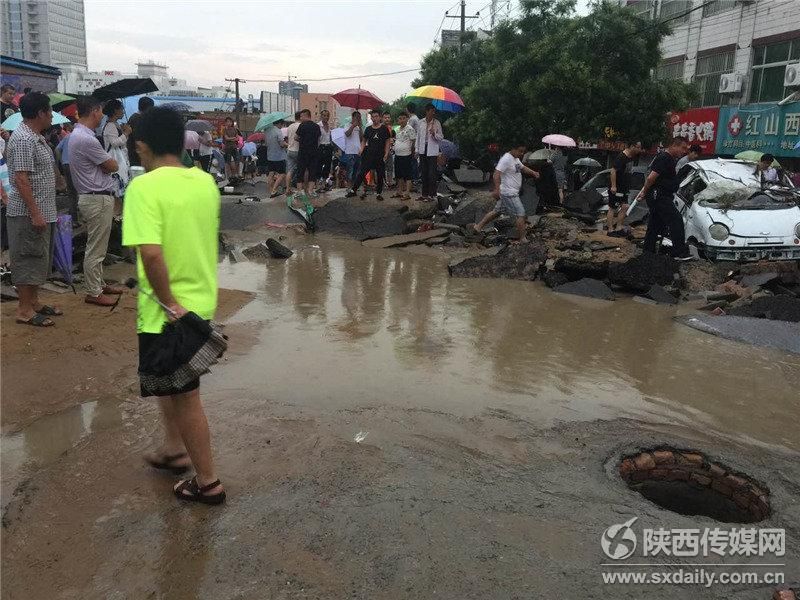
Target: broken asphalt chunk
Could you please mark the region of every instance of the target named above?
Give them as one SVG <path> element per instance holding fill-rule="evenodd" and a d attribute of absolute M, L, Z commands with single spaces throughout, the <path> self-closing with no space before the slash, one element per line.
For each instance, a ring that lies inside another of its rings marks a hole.
<path fill-rule="evenodd" d="M 555 292 L 575 295 L 605 300 L 615 300 L 614 292 L 604 283 L 596 279 L 584 278 L 580 280 L 566 283 L 554 288 Z"/>

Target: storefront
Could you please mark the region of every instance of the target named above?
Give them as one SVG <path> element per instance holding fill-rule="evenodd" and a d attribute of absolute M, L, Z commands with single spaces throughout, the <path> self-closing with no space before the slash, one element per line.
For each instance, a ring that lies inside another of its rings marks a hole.
<path fill-rule="evenodd" d="M 668 121 L 668 128 L 671 137 L 684 137 L 688 139 L 690 144 L 695 144 L 701 147 L 702 155 L 713 155 L 716 151 L 718 125 L 720 116 L 720 110 L 717 106 L 710 108 L 696 108 L 681 112 L 670 113 Z"/>
<path fill-rule="evenodd" d="M 782 106 L 775 104 L 754 104 L 737 107 L 721 107 L 719 117 L 716 150 L 718 155 L 731 156 L 747 150 L 754 150 L 789 159 L 780 162 L 791 169 L 800 169 L 800 150 L 793 149 L 800 141 L 800 102 L 793 102 Z"/>
<path fill-rule="evenodd" d="M 34 91 L 49 92 L 56 91 L 58 78 L 61 74 L 60 70 L 54 67 L 11 57 L 3 55 L 0 59 L 0 80 L 3 85 L 12 84 L 20 94 L 24 89 L 29 88 Z"/>

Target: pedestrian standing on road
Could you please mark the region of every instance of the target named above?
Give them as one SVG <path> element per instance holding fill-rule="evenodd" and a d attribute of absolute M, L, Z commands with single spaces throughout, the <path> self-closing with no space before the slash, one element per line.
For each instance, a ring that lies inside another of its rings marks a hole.
<path fill-rule="evenodd" d="M 128 120 L 128 124 L 131 128 L 131 132 L 128 136 L 127 144 L 129 163 L 132 166 L 141 166 L 135 147 L 135 142 L 136 130 L 139 120 L 143 114 L 154 106 L 154 100 L 150 97 L 144 96 L 138 99 L 138 112 L 134 113 Z"/>
<path fill-rule="evenodd" d="M 397 180 L 397 192 L 392 197 L 398 198 L 402 200 L 410 200 L 413 175 L 413 156 L 415 152 L 416 136 L 416 131 L 409 123 L 409 116 L 405 113 L 401 113 L 398 118 L 399 122 L 399 128 L 396 134 L 394 148 L 395 175 Z"/>
<path fill-rule="evenodd" d="M 217 304 L 217 254 L 220 201 L 219 191 L 212 176 L 198 169 L 186 168 L 181 162 L 185 133 L 181 114 L 167 108 L 154 108 L 144 115 L 137 130 L 137 151 L 147 172 L 133 180 L 126 191 L 123 225 L 123 244 L 137 248 L 137 270 L 139 282 L 137 330 L 140 362 L 162 344 L 162 332 L 166 322 L 178 319 L 190 311 L 207 320 L 213 319 Z M 199 393 L 199 378 L 184 386 L 159 395 L 165 438 L 162 448 L 144 458 L 153 467 L 179 475 L 193 465 L 196 475 L 175 485 L 173 491 L 180 500 L 220 505 L 225 499 L 225 491 L 215 473 L 208 424 Z M 141 393 L 144 398 L 153 395 L 143 384 Z M 153 294 L 170 312 L 165 311 L 153 298 Z"/>
<path fill-rule="evenodd" d="M 70 137 L 69 146 L 70 172 L 78 197 L 78 210 L 81 221 L 87 227 L 87 239 L 83 266 L 85 294 L 85 302 L 101 306 L 113 306 L 117 299 L 112 297 L 124 293 L 125 287 L 106 285 L 103 279 L 103 261 L 106 257 L 119 186 L 111 176 L 119 170 L 119 165 L 110 154 L 106 152 L 94 134 L 103 117 L 100 102 L 92 96 L 77 99 L 78 121 Z"/>
<path fill-rule="evenodd" d="M 439 143 L 443 139 L 443 133 L 441 123 L 436 117 L 436 110 L 434 104 L 430 103 L 426 105 L 426 116 L 424 120 L 419 121 L 417 128 L 417 137 L 416 150 L 419 155 L 422 180 L 422 187 L 420 201 L 433 201 L 437 198 L 438 176 L 438 157 L 440 152 Z"/>
<path fill-rule="evenodd" d="M 12 271 L 12 283 L 16 286 L 19 298 L 16 316 L 17 323 L 47 328 L 56 324 L 50 317 L 63 315 L 62 311 L 55 307 L 42 304 L 39 300 L 38 289 L 45 282 L 51 271 L 52 246 L 54 226 L 57 216 L 55 197 L 56 191 L 63 183 L 58 173 L 53 154 L 42 135 L 51 125 L 52 113 L 48 96 L 40 92 L 32 92 L 20 99 L 20 110 L 23 120 L 8 140 L 6 156 L 10 186 L 7 210 L 7 230 Z"/>
<path fill-rule="evenodd" d="M 686 165 L 690 162 L 692 162 L 699 159 L 701 155 L 702 151 L 701 147 L 696 144 L 692 144 L 689 148 L 688 154 L 677 161 L 676 167 L 676 171 L 678 175 L 679 180 L 682 180 L 681 173 Z"/>
<path fill-rule="evenodd" d="M 278 191 L 280 186 L 284 185 L 288 193 L 288 185 L 286 182 L 287 160 L 287 144 L 281 131 L 282 123 L 278 123 L 266 129 L 265 136 L 265 141 L 267 148 L 268 169 L 267 188 L 270 192 L 270 198 L 278 197 L 282 192 Z"/>
<path fill-rule="evenodd" d="M 3 84 L 0 88 L 0 124 L 18 111 L 18 107 L 13 104 L 13 100 L 16 90 L 15 86 L 8 84 Z"/>
<path fill-rule="evenodd" d="M 224 155 L 226 166 L 226 173 L 229 179 L 235 176 L 239 177 L 240 169 L 241 156 L 239 150 L 238 143 L 240 134 L 232 118 L 227 117 L 225 121 L 225 126 L 223 129 L 223 141 Z"/>
<path fill-rule="evenodd" d="M 382 114 L 383 123 L 387 128 L 391 138 L 390 152 L 386 162 L 385 173 L 385 180 L 387 187 L 394 187 L 395 183 L 395 175 L 394 146 L 396 135 L 396 133 L 393 128 L 392 118 L 390 112 L 386 111 Z"/>
<path fill-rule="evenodd" d="M 360 167 L 360 163 L 361 159 L 360 154 L 362 146 L 363 136 L 363 132 L 361 120 L 361 114 L 357 111 L 353 111 L 351 115 L 351 121 L 349 126 L 344 130 L 345 137 L 344 150 L 340 160 L 340 166 L 344 169 L 348 184 L 352 186 Z"/>
<path fill-rule="evenodd" d="M 297 163 L 299 155 L 299 141 L 296 134 L 301 122 L 301 115 L 299 111 L 294 114 L 294 122 L 288 126 L 286 139 L 287 145 L 287 195 L 291 195 L 292 191 L 297 184 Z"/>
<path fill-rule="evenodd" d="M 68 195 L 70 200 L 69 211 L 75 226 L 78 222 L 78 210 L 77 208 L 78 196 L 73 184 L 69 164 L 69 156 L 68 145 L 70 136 L 75 126 L 71 124 L 65 124 L 64 128 L 67 133 L 61 140 L 57 146 L 55 153 L 56 159 L 61 166 L 61 171 L 65 181 Z"/>
<path fill-rule="evenodd" d="M 495 168 L 493 176 L 493 190 L 492 195 L 496 200 L 495 206 L 478 224 L 473 226 L 477 232 L 500 215 L 504 214 L 515 219 L 515 225 L 517 232 L 517 243 L 524 242 L 526 238 L 526 212 L 519 195 L 522 184 L 522 175 L 525 174 L 535 178 L 539 178 L 539 173 L 523 165 L 520 159 L 525 153 L 527 145 L 523 143 L 518 143 L 502 156 Z"/>
<path fill-rule="evenodd" d="M 301 112 L 301 121 L 296 133 L 299 149 L 298 153 L 297 168 L 298 191 L 302 191 L 307 197 L 311 195 L 311 190 L 315 186 L 319 156 L 319 142 L 321 134 L 321 130 L 318 124 L 313 122 L 310 110 L 304 108 Z"/>
<path fill-rule="evenodd" d="M 129 165 L 127 149 L 127 140 L 132 130 L 127 124 L 119 125 L 118 120 L 124 116 L 124 108 L 122 102 L 117 99 L 107 101 L 103 108 L 103 114 L 108 118 L 103 130 L 103 144 L 104 148 L 118 164 L 118 171 L 111 176 L 117 179 L 120 190 L 118 196 L 122 196 L 129 180 Z"/>
<path fill-rule="evenodd" d="M 416 135 L 418 129 L 420 120 L 416 112 L 416 105 L 413 103 L 407 103 L 406 112 L 408 116 L 408 123 L 413 129 Z M 420 170 L 418 158 L 415 152 L 412 156 L 412 181 L 415 182 L 419 180 L 419 176 Z"/>
<path fill-rule="evenodd" d="M 382 193 L 384 181 L 385 165 L 391 146 L 391 139 L 388 128 L 382 123 L 379 111 L 373 110 L 370 115 L 373 124 L 365 129 L 362 143 L 360 167 L 352 186 L 345 197 L 352 197 L 356 196 L 358 189 L 363 182 L 368 172 L 372 170 L 376 170 L 376 200 L 383 201 Z M 365 189 L 361 196 L 362 200 L 366 198 L 367 193 Z"/>
<path fill-rule="evenodd" d="M 209 173 L 215 145 L 209 131 L 198 132 L 198 137 L 199 149 L 197 150 L 198 154 L 198 160 L 203 171 L 208 172 Z"/>
<path fill-rule="evenodd" d="M 628 200 L 631 184 L 631 162 L 641 154 L 642 148 L 641 142 L 629 143 L 623 151 L 615 159 L 610 174 L 610 186 L 608 194 L 607 233 L 608 237 L 627 237 L 631 231 L 625 227 L 624 223 L 629 205 Z"/>
<path fill-rule="evenodd" d="M 646 198 L 650 213 L 643 248 L 645 252 L 656 253 L 657 237 L 669 235 L 672 245 L 673 258 L 677 260 L 689 260 L 693 258 L 686 243 L 683 219 L 674 204 L 674 197 L 679 185 L 676 172 L 676 162 L 688 152 L 688 141 L 682 137 L 674 137 L 666 150 L 661 152 L 652 160 L 650 172 L 642 189 L 637 196 L 636 201 Z"/>
<path fill-rule="evenodd" d="M 331 136 L 330 117 L 330 113 L 327 109 L 323 109 L 320 114 L 321 120 L 317 124 L 320 128 L 319 153 L 319 165 L 318 174 L 320 191 L 323 191 L 329 187 L 334 149 Z"/>

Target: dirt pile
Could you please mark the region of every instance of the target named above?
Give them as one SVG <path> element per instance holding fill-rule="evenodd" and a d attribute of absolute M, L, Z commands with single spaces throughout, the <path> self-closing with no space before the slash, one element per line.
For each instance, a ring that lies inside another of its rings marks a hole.
<path fill-rule="evenodd" d="M 537 243 L 524 243 L 519 245 L 501 246 L 496 248 L 483 255 L 463 259 L 452 263 L 447 267 L 451 276 L 456 277 L 487 278 L 499 278 L 525 280 L 531 281 L 537 279 L 547 255 L 546 247 Z"/>

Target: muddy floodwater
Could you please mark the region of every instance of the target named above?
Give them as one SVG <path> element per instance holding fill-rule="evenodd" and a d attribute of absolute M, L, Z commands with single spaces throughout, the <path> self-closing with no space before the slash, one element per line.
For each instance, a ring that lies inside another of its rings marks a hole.
<path fill-rule="evenodd" d="M 156 407 L 137 399 L 130 379 L 126 395 L 74 406 L 2 436 L 4 529 L 3 598 L 429 598 L 640 597 L 634 588 L 605 593 L 599 588 L 600 534 L 607 526 L 633 516 L 672 527 L 714 525 L 713 521 L 665 512 L 625 489 L 608 467 L 621 450 L 662 443 L 701 449 L 773 486 L 774 525 L 787 528 L 787 547 L 798 548 L 799 357 L 701 334 L 671 320 L 684 309 L 640 304 L 628 299 L 606 302 L 555 294 L 539 283 L 449 278 L 443 251 L 370 250 L 353 241 L 307 236 L 290 239 L 296 255 L 284 261 L 220 263 L 220 287 L 254 292 L 255 298 L 225 322 L 232 350 L 202 384 L 221 475 L 229 491 L 229 504 L 218 510 L 176 505 L 169 493 L 170 480 L 147 471 L 138 458 L 158 437 Z M 731 587 L 709 591 L 654 586 L 649 598 L 726 598 Z M 771 587 L 738 588 L 737 598 L 766 598 Z"/>

